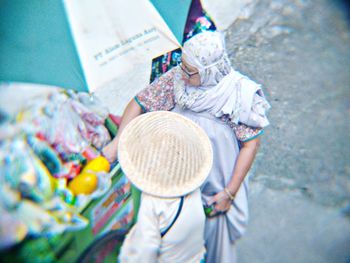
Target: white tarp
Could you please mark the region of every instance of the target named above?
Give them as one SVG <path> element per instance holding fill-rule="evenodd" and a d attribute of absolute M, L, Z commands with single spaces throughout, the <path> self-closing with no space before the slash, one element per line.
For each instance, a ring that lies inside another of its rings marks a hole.
<path fill-rule="evenodd" d="M 235 22 L 236 19 L 244 19 L 250 16 L 251 11 L 254 6 L 259 0 L 201 0 L 202 6 L 206 10 L 213 20 L 216 26 L 220 30 L 226 30 L 231 24 Z"/>
<path fill-rule="evenodd" d="M 179 47 L 180 45 L 158 12 L 148 0 L 65 0 L 64 4 L 78 52 L 90 92 L 96 91 L 97 95 L 107 104 L 112 112 L 120 114 L 130 98 L 148 82 L 150 75 L 152 58 L 156 57 Z"/>

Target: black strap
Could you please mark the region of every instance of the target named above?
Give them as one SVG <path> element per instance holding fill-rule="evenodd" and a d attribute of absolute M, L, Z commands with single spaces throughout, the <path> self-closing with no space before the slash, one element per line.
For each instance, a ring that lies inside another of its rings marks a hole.
<path fill-rule="evenodd" d="M 179 207 L 177 211 L 177 213 L 174 219 L 171 223 L 165 230 L 161 232 L 161 237 L 163 238 L 166 234 L 169 231 L 176 221 L 181 212 L 183 206 L 184 198 L 182 195 L 180 202 Z"/>

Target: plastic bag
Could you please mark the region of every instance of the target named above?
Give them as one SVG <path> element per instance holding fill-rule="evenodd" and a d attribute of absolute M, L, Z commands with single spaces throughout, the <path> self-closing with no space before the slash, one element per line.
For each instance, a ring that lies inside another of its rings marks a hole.
<path fill-rule="evenodd" d="M 72 109 L 69 102 L 65 102 L 59 106 L 58 110 L 53 114 L 50 125 L 45 132 L 45 136 L 51 145 L 57 145 L 56 150 L 58 150 L 60 154 L 81 153 L 88 144 L 84 137 L 87 136 L 87 130 L 85 124 L 81 119 L 79 115 Z"/>
<path fill-rule="evenodd" d="M 1 149 L 8 153 L 2 161 L 2 165 L 3 177 L 1 177 L 1 182 L 8 185 L 13 189 L 21 193 L 22 197 L 28 198 L 37 202 L 42 202 L 51 198 L 54 192 L 54 179 L 50 173 L 40 160 L 34 153 L 24 140 L 17 139 L 9 143 Z"/>
<path fill-rule="evenodd" d="M 103 104 L 100 99 L 99 99 L 93 94 L 91 94 L 80 92 L 77 96 L 80 102 L 90 110 L 93 112 L 94 112 L 99 115 L 102 119 L 106 119 L 108 115 L 109 111 L 106 107 L 103 106 Z"/>
<path fill-rule="evenodd" d="M 86 129 L 86 133 L 82 133 L 82 135 L 87 141 L 98 149 L 103 148 L 111 139 L 110 135 L 108 131 L 104 125 L 104 119 L 97 114 L 93 112 L 78 101 L 70 100 L 70 104 L 75 111 L 81 118 L 85 125 Z"/>

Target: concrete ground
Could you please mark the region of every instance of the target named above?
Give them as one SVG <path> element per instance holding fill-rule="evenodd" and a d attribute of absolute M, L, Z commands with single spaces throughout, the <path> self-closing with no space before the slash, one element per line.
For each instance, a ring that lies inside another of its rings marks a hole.
<path fill-rule="evenodd" d="M 263 85 L 266 95 L 272 106 L 269 115 L 271 124 L 266 130 L 261 147 L 252 171 L 250 189 L 250 223 L 245 236 L 237 242 L 239 263 L 273 263 L 277 262 L 320 263 L 327 262 L 350 263 L 350 131 L 350 11 L 346 1 L 309 0 L 260 0 L 253 3 L 246 19 L 237 20 L 226 32 L 227 46 L 231 60 L 235 68 Z"/>

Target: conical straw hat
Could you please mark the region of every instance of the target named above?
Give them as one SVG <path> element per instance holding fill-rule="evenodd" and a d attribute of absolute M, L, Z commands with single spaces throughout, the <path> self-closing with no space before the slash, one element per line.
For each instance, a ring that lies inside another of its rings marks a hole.
<path fill-rule="evenodd" d="M 143 114 L 133 120 L 125 127 L 120 138 L 118 148 L 118 157 L 122 168 L 126 175 L 135 186 L 146 193 L 162 197 L 175 197 L 184 195 L 198 188 L 204 181 L 208 175 L 212 166 L 212 150 L 210 141 L 204 130 L 190 120 L 176 113 L 164 111 L 157 111 Z"/>

